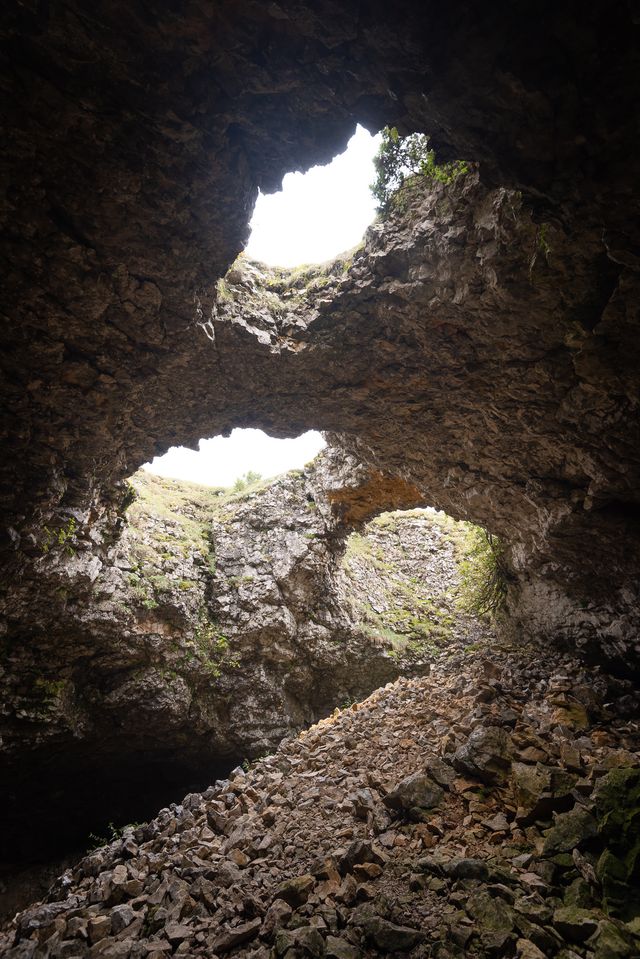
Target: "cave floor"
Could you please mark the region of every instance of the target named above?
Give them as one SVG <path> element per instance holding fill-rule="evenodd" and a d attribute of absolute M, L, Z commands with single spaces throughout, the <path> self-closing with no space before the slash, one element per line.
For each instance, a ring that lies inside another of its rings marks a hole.
<path fill-rule="evenodd" d="M 639 906 L 629 849 L 637 839 L 637 816 L 630 807 L 639 785 L 640 737 L 637 695 L 622 681 L 585 667 L 569 655 L 540 648 L 517 649 L 494 643 L 454 651 L 434 664 L 430 676 L 396 681 L 281 745 L 275 754 L 160 813 L 157 819 L 89 855 L 53 885 L 47 903 L 26 909 L 6 929 L 2 943 L 5 956 L 82 956 L 247 955 L 330 956 L 342 959 L 399 951 L 415 956 L 605 957 L 638 955 Z"/>

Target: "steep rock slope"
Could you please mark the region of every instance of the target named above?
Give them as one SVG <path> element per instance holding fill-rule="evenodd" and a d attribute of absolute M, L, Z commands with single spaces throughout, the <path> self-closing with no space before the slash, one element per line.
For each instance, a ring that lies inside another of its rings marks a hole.
<path fill-rule="evenodd" d="M 37 605 L 27 587 L 13 591 L 14 605 L 23 604 L 32 626 L 19 642 L 4 641 L 0 666 L 2 701 L 0 785 L 5 816 L 12 827 L 3 838 L 3 859 L 46 856 L 49 845 L 65 850 L 108 822 L 136 821 L 191 787 L 203 786 L 241 760 L 272 751 L 283 737 L 329 714 L 336 705 L 359 698 L 400 675 L 423 673 L 453 632 L 449 623 L 456 599 L 457 565 L 465 547 L 457 524 L 422 513 L 376 526 L 372 546 L 347 577 L 340 567 L 347 534 L 378 506 L 366 493 L 371 475 L 340 454 L 326 453 L 307 468 L 237 495 L 139 474 L 131 481 L 138 494 L 122 518 L 121 538 L 97 557 L 95 544 L 71 529 L 65 539 L 53 534 L 39 564 L 41 595 Z M 367 622 L 368 603 L 379 604 L 379 551 L 386 553 L 387 603 L 400 617 L 390 633 L 383 622 Z M 401 487 L 395 503 L 414 506 L 418 496 Z M 470 643 L 478 626 L 469 617 L 460 630 Z M 340 497 L 348 498 L 350 514 L 339 510 Z M 20 828 L 37 812 L 37 828 Z"/>
<path fill-rule="evenodd" d="M 18 915 L 3 936 L 5 955 L 11 959 L 68 956 L 131 959 L 177 955 L 354 959 L 393 952 L 415 957 L 517 956 L 521 959 L 633 959 L 640 947 L 640 900 L 638 896 L 638 791 L 640 784 L 638 697 L 625 682 L 584 669 L 573 659 L 543 646 L 528 651 L 497 648 L 492 640 L 479 652 L 454 654 L 435 665 L 428 678 L 400 680 L 281 745 L 276 754 L 162 811 L 152 823 L 125 831 L 123 838 L 83 859 L 54 885 L 47 900 Z"/>

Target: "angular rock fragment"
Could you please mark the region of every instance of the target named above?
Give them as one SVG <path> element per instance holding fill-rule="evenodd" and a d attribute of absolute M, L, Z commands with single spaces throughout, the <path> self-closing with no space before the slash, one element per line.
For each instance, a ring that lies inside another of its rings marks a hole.
<path fill-rule="evenodd" d="M 286 880 L 278 886 L 274 898 L 284 900 L 291 908 L 296 908 L 303 904 L 307 899 L 316 882 L 314 876 L 310 874 L 306 874 L 301 876 Z"/>
<path fill-rule="evenodd" d="M 227 929 L 222 933 L 211 940 L 210 947 L 213 952 L 218 954 L 228 952 L 238 946 L 251 941 L 257 936 L 262 924 L 262 918 L 257 918 Z"/>
<path fill-rule="evenodd" d="M 274 949 L 276 956 L 285 956 L 292 948 L 305 956 L 309 956 L 313 959 L 321 959 L 325 951 L 324 939 L 316 927 L 309 926 L 302 926 L 293 930 L 281 930 L 276 934 Z"/>
<path fill-rule="evenodd" d="M 351 943 L 344 939 L 329 935 L 326 940 L 326 956 L 330 959 L 358 959 L 361 954 L 360 950 Z"/>
<path fill-rule="evenodd" d="M 534 766 L 514 761 L 512 768 L 512 780 L 518 808 L 516 816 L 517 821 L 525 824 L 541 819 L 550 818 L 552 812 L 568 808 L 573 804 L 572 791 L 577 781 L 577 776 L 559 767 L 548 766 L 538 763 Z"/>
<path fill-rule="evenodd" d="M 406 926 L 397 925 L 378 916 L 374 916 L 364 920 L 362 924 L 362 929 L 366 939 L 380 950 L 385 952 L 408 951 L 418 944 L 423 937 L 420 931 Z"/>
<path fill-rule="evenodd" d="M 340 859 L 338 863 L 340 871 L 343 875 L 353 871 L 356 865 L 371 864 L 382 866 L 386 860 L 382 852 L 374 847 L 369 841 L 363 840 L 355 840 Z"/>
<path fill-rule="evenodd" d="M 594 959 L 635 959 L 640 953 L 640 937 L 634 936 L 620 923 L 615 923 L 609 920 L 603 919 L 598 924 L 596 930 L 586 943 L 590 950 L 593 950 Z"/>
<path fill-rule="evenodd" d="M 443 864 L 443 871 L 446 876 L 455 879 L 468 879 L 482 881 L 488 880 L 489 876 L 489 867 L 484 861 L 474 858 L 455 858 Z"/>
<path fill-rule="evenodd" d="M 407 815 L 415 815 L 419 816 L 421 811 L 432 809 L 440 805 L 444 797 L 444 790 L 426 773 L 416 773 L 403 780 L 389 793 L 384 798 L 384 804 L 393 811 Z"/>
<path fill-rule="evenodd" d="M 545 955 L 534 943 L 529 940 L 522 939 L 518 939 L 516 943 L 516 959 L 548 959 Z"/>
<path fill-rule="evenodd" d="M 553 916 L 553 926 L 564 938 L 571 942 L 580 943 L 585 941 L 594 933 L 598 926 L 598 917 L 594 915 L 592 911 L 573 906 L 565 906 L 555 910 Z"/>
<path fill-rule="evenodd" d="M 492 727 L 478 726 L 471 733 L 466 742 L 456 750 L 453 759 L 453 764 L 457 770 L 466 775 L 474 776 L 488 784 L 493 784 L 504 781 L 507 777 L 511 766 L 513 751 L 513 746 L 509 736 L 505 730 L 500 727 Z"/>
<path fill-rule="evenodd" d="M 467 912 L 477 922 L 477 933 L 484 947 L 493 952 L 503 949 L 512 934 L 515 923 L 513 909 L 501 900 L 492 896 L 488 891 L 482 890 L 471 895 L 466 905 Z"/>
<path fill-rule="evenodd" d="M 577 805 L 575 808 L 565 813 L 557 814 L 553 827 L 547 832 L 542 851 L 544 855 L 551 855 L 561 853 L 571 852 L 582 843 L 593 837 L 597 834 L 597 824 L 595 819 L 589 811 Z"/>

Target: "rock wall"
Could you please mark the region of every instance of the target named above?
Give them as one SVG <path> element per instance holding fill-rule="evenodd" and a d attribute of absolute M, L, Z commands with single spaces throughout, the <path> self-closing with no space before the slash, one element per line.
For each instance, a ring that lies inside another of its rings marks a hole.
<path fill-rule="evenodd" d="M 2 698 L 0 785 L 6 821 L 14 824 L 4 838 L 3 859 L 45 856 L 57 844 L 46 837 L 53 831 L 62 852 L 110 822 L 137 821 L 188 788 L 202 787 L 243 759 L 272 751 L 281 739 L 399 676 L 425 673 L 441 644 L 472 642 L 479 626 L 469 616 L 453 629 L 458 564 L 464 552 L 464 536 L 455 523 L 420 512 L 388 519 L 351 543 L 342 568 L 345 539 L 354 527 L 337 507 L 340 496 L 365 495 L 370 475 L 343 455 L 328 451 L 307 468 L 241 494 L 176 483 L 139 472 L 132 480 L 132 501 L 122 519 L 121 537 L 97 558 L 95 542 L 83 540 L 80 530 L 52 538 L 37 565 L 40 603 L 34 601 L 31 582 L 14 591 L 13 602 L 31 629 L 3 644 L 0 671 Z M 418 496 L 403 489 L 404 505 L 415 506 Z M 37 825 L 27 831 L 19 827 L 37 811 Z"/>
<path fill-rule="evenodd" d="M 617 268 L 602 260 L 602 237 L 586 223 L 535 222 L 518 192 L 486 189 L 474 172 L 446 187 L 420 179 L 406 190 L 396 212 L 370 229 L 363 247 L 323 267 L 290 271 L 270 270 L 240 258 L 219 285 L 216 305 L 204 326 L 216 357 L 249 351 L 248 336 L 253 338 L 252 366 L 260 396 L 255 405 L 263 410 L 271 403 L 264 385 L 270 367 L 283 369 L 297 392 L 316 390 L 308 418 L 342 431 L 333 441 L 390 474 L 400 476 L 421 490 L 426 500 L 456 516 L 481 522 L 507 542 L 517 588 L 512 591 L 511 606 L 516 628 L 564 639 L 626 669 L 637 665 L 637 597 L 638 540 L 633 488 L 637 467 L 628 441 L 637 434 L 637 374 L 627 362 L 631 326 L 620 320 L 620 311 L 634 310 Z M 259 355 L 269 348 L 271 356 L 260 364 Z"/>
<path fill-rule="evenodd" d="M 71 517 L 95 530 L 96 516 L 113 511 L 117 483 L 157 452 L 241 425 L 260 425 L 277 435 L 292 435 L 310 426 L 333 429 L 370 464 L 395 477 L 405 476 L 456 516 L 470 516 L 506 536 L 521 575 L 524 617 L 550 632 L 563 631 L 600 655 L 603 646 L 624 668 L 634 653 L 637 553 L 637 200 L 637 23 L 627 2 L 599 3 L 575 10 L 549 3 L 517 5 L 368 4 L 301 1 L 281 4 L 223 3 L 210 8 L 97 2 L 88 13 L 82 5 L 10 5 L 5 21 L 7 110 L 3 172 L 6 184 L 2 254 L 4 275 L 2 481 L 7 582 L 25 576 L 46 526 L 64 530 Z M 347 295 L 321 306 L 306 339 L 300 327 L 275 335 L 219 320 L 215 348 L 202 331 L 219 308 L 215 282 L 242 246 L 256 188 L 272 189 L 287 169 L 328 159 L 346 140 L 357 119 L 379 129 L 385 122 L 430 133 L 441 157 L 478 161 L 481 184 L 460 187 L 449 200 L 437 190 L 420 215 L 377 233 Z M 26 628 L 13 613 L 10 631 Z M 358 297 L 360 284 L 378 305 Z"/>
<path fill-rule="evenodd" d="M 356 522 L 399 501 L 404 505 L 428 502 L 501 534 L 508 546 L 515 587 L 509 597 L 513 627 L 579 646 L 620 671 L 638 670 L 638 21 L 629 4 L 394 4 L 294 0 L 258 5 L 248 0 L 201 5 L 98 2 L 9 5 L 3 24 L 2 644 L 9 658 L 7 748 L 29 727 L 30 758 L 10 784 L 33 798 L 39 822 L 56 806 L 47 784 L 62 782 L 86 805 L 82 789 L 96 781 L 103 768 L 121 769 L 124 782 L 139 772 L 144 783 L 170 778 L 177 748 L 189 769 L 192 730 L 218 728 L 215 710 L 199 713 L 192 688 L 157 652 L 191 614 L 187 600 L 167 603 L 174 617 L 165 628 L 158 598 L 139 583 L 139 614 L 115 612 L 115 593 L 136 570 L 115 566 L 125 491 L 121 482 L 156 452 L 237 426 L 258 426 L 287 437 L 310 427 L 333 431 L 335 444 L 368 465 L 365 490 L 328 497 L 344 522 Z M 326 160 L 345 143 L 356 122 L 429 132 L 441 159 L 465 158 L 474 171 L 446 189 L 408 194 L 404 208 L 372 230 L 361 253 L 304 280 L 245 264 L 217 283 L 243 245 L 257 187 L 273 189 L 286 169 Z M 140 703 L 135 727 L 125 717 L 127 702 Z M 193 675 L 201 675 L 199 647 L 192 637 Z M 187 562 L 184 579 L 200 583 L 200 568 Z M 90 758 L 96 778 L 73 776 Z M 153 777 L 140 758 L 154 752 Z M 124 763 L 122 731 L 133 744 Z"/>

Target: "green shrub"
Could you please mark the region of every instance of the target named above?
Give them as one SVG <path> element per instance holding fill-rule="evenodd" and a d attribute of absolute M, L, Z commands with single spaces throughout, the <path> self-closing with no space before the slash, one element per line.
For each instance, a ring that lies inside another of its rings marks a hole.
<path fill-rule="evenodd" d="M 74 538 L 77 531 L 77 524 L 75 518 L 71 517 L 66 524 L 57 528 L 51 528 L 47 526 L 43 527 L 42 550 L 44 554 L 54 549 L 58 548 L 70 556 L 74 556 L 76 551 L 73 544 Z"/>
<path fill-rule="evenodd" d="M 88 849 L 89 853 L 96 849 L 122 839 L 126 829 L 137 829 L 142 824 L 137 822 L 128 823 L 122 826 L 116 826 L 113 822 L 109 822 L 106 827 L 107 831 L 107 835 L 100 835 L 93 833 L 89 833 L 88 838 L 90 845 Z"/>
<path fill-rule="evenodd" d="M 465 548 L 465 555 L 460 565 L 461 587 L 460 605 L 465 611 L 478 615 L 495 615 L 505 608 L 510 575 L 506 560 L 505 548 L 498 538 L 479 527 L 469 526 Z"/>
<path fill-rule="evenodd" d="M 457 177 L 468 172 L 469 166 L 464 160 L 440 164 L 436 163 L 434 150 L 429 148 L 429 138 L 425 134 L 415 133 L 402 138 L 395 127 L 386 127 L 382 132 L 382 141 L 374 160 L 376 178 L 370 188 L 380 212 L 387 213 L 393 205 L 397 193 L 407 178 L 419 175 L 446 184 L 453 182 Z"/>
<path fill-rule="evenodd" d="M 233 489 L 236 492 L 240 492 L 257 483 L 262 479 L 262 475 L 255 471 L 249 470 L 243 475 L 238 477 L 234 482 Z"/>

